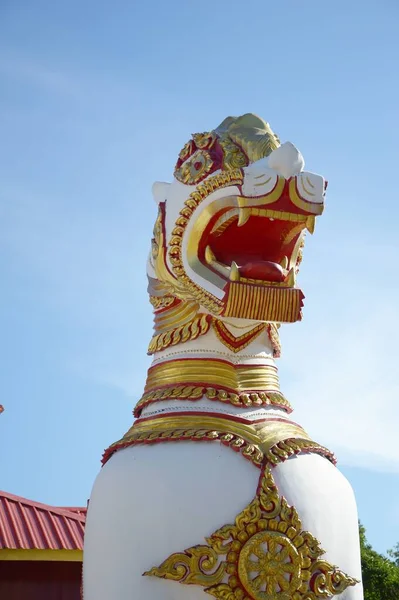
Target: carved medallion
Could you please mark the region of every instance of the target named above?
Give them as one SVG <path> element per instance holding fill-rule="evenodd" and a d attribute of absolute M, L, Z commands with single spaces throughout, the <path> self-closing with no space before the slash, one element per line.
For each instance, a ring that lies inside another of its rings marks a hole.
<path fill-rule="evenodd" d="M 321 558 L 324 552 L 318 541 L 311 533 L 302 530 L 302 524 L 296 509 L 288 504 L 284 497 L 279 495 L 269 466 L 263 470 L 257 496 L 236 518 L 234 524 L 225 525 L 206 539 L 207 545 L 197 545 L 182 552 L 173 554 L 158 566 L 143 574 L 172 580 L 185 584 L 202 585 L 207 593 L 222 600 L 315 600 L 341 594 L 347 587 L 355 585 L 357 581 Z"/>

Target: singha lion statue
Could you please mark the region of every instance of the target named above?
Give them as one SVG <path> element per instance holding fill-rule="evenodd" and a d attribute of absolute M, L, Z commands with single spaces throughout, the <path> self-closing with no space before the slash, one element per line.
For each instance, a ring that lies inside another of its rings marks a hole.
<path fill-rule="evenodd" d="M 149 296 L 154 309 L 154 333 L 148 348 L 153 358 L 143 393 L 134 410 L 135 421 L 126 434 L 105 451 L 102 468 L 93 487 L 87 518 L 83 576 L 84 600 L 202 600 L 205 592 L 221 600 L 314 600 L 336 596 L 345 600 L 363 599 L 357 511 L 352 488 L 336 467 L 334 454 L 311 438 L 292 418 L 292 405 L 280 390 L 276 361 L 280 354 L 279 324 L 300 321 L 304 295 L 296 285 L 306 230 L 313 234 L 315 219 L 323 213 L 326 183 L 322 176 L 304 171 L 304 158 L 292 143 L 281 144 L 267 123 L 251 113 L 237 118 L 229 117 L 214 131 L 194 134 L 178 155 L 173 184 L 157 183 L 152 187 L 158 210 L 147 267 Z"/>

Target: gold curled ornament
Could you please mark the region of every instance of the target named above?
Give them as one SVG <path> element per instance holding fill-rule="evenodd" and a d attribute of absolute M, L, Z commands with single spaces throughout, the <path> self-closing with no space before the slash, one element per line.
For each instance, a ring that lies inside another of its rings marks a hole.
<path fill-rule="evenodd" d="M 269 466 L 262 471 L 257 497 L 235 518 L 235 523 L 223 526 L 206 539 L 206 545 L 197 545 L 169 556 L 162 564 L 147 571 L 144 575 L 168 579 L 184 584 L 202 585 L 207 593 L 221 600 L 315 600 L 337 595 L 359 582 L 338 568 L 321 558 L 325 552 L 316 538 L 309 532 L 302 530 L 302 524 L 296 509 L 280 496 Z"/>

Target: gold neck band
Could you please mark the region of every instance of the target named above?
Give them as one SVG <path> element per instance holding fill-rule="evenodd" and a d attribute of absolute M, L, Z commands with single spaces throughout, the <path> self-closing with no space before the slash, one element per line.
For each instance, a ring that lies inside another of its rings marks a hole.
<path fill-rule="evenodd" d="M 235 365 L 227 361 L 219 359 L 203 358 L 169 360 L 149 368 L 144 394 L 135 407 L 134 416 L 139 417 L 143 408 L 151 403 L 170 400 L 177 400 L 194 401 L 204 398 L 209 400 L 231 404 L 240 407 L 257 407 L 265 405 L 272 405 L 283 409 L 288 412 L 292 412 L 292 407 L 280 390 L 277 369 L 274 365 Z"/>
<path fill-rule="evenodd" d="M 154 366 L 149 369 L 144 393 L 167 386 L 172 386 L 194 384 L 202 384 L 209 387 L 219 386 L 238 393 L 246 391 L 280 391 L 277 369 L 274 365 L 236 365 L 220 359 L 199 359 L 195 358 L 167 361 Z"/>

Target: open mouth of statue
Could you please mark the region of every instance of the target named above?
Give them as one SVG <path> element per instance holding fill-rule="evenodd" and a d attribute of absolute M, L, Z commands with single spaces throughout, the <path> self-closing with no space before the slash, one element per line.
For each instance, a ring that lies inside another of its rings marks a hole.
<path fill-rule="evenodd" d="M 298 193 L 296 179 L 285 180 L 281 178 L 269 193 L 261 195 L 240 195 L 222 196 L 223 190 L 215 190 L 214 196 L 208 199 L 208 190 L 212 190 L 212 181 L 190 197 L 176 224 L 170 255 L 175 273 L 186 276 L 199 302 L 208 302 L 212 313 L 227 317 L 273 322 L 294 322 L 300 319 L 304 295 L 296 286 L 296 277 L 302 257 L 305 231 L 314 232 L 315 218 L 323 212 L 323 203 L 303 199 Z M 181 250 L 187 261 L 189 278 L 185 272 L 183 264 L 179 264 L 180 256 L 179 241 L 188 219 L 198 205 L 201 193 L 203 205 L 187 228 Z M 325 182 L 319 194 L 322 199 L 325 188 Z"/>
<path fill-rule="evenodd" d="M 295 276 L 301 257 L 304 233 L 306 229 L 313 233 L 316 217 L 262 208 L 249 208 L 234 208 L 223 211 L 214 218 L 205 231 L 200 243 L 199 256 L 202 263 L 222 277 L 232 282 L 237 282 L 286 287 L 295 287 Z"/>

